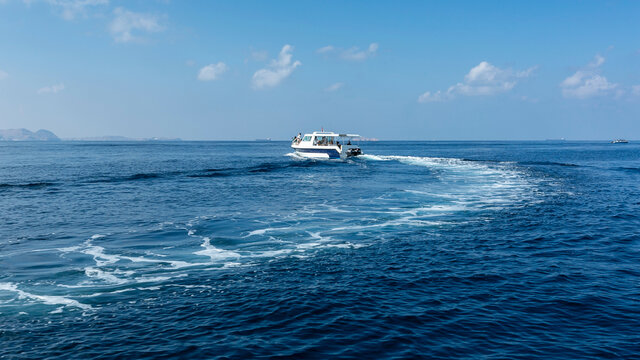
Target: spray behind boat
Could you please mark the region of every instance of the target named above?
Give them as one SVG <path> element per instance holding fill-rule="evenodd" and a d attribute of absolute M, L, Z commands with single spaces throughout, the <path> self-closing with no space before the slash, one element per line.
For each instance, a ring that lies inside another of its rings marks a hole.
<path fill-rule="evenodd" d="M 358 147 L 355 147 L 347 149 L 346 154 L 347 158 L 348 157 L 358 156 L 363 154 L 360 148 Z"/>

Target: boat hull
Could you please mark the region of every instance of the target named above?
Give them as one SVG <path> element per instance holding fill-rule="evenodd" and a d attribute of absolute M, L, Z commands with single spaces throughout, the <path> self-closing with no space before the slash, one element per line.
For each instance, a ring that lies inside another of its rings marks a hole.
<path fill-rule="evenodd" d="M 309 158 L 322 159 L 340 159 L 342 154 L 335 149 L 321 149 L 295 148 L 296 153 L 301 156 Z"/>

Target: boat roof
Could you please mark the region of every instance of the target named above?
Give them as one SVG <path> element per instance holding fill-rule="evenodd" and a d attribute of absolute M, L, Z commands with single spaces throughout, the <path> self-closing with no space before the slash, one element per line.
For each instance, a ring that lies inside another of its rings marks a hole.
<path fill-rule="evenodd" d="M 316 131 L 311 134 L 305 134 L 305 136 L 307 135 L 326 136 L 348 137 L 358 137 L 361 135 L 355 134 L 346 134 L 342 133 L 326 132 L 320 132 Z"/>

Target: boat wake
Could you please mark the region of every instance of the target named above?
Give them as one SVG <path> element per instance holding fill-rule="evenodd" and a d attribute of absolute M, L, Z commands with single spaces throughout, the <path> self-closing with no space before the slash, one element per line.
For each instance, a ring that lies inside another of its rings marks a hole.
<path fill-rule="evenodd" d="M 150 228 L 94 235 L 69 246 L 37 250 L 45 256 L 62 261 L 60 277 L 43 272 L 41 277 L 49 279 L 45 288 L 40 288 L 32 283 L 21 283 L 11 280 L 0 284 L 0 313 L 7 304 L 21 304 L 56 306 L 56 313 L 66 309 L 95 310 L 104 305 L 111 294 L 133 291 L 154 291 L 160 287 L 182 285 L 183 279 L 201 275 L 207 271 L 257 266 L 268 261 L 296 261 L 327 252 L 360 251 L 378 242 L 418 236 L 422 239 L 437 235 L 443 229 L 478 219 L 484 219 L 492 212 L 511 206 L 525 205 L 536 200 L 536 183 L 514 164 L 482 162 L 451 158 L 381 155 L 361 155 L 340 164 L 328 165 L 290 153 L 286 155 L 306 165 L 295 166 L 286 162 L 255 165 L 238 170 L 234 168 L 209 169 L 208 173 L 231 173 L 241 176 L 287 169 L 291 187 L 299 186 L 298 193 L 304 195 L 289 205 L 272 202 L 280 207 L 267 207 L 261 199 L 257 211 L 217 212 L 213 215 L 198 216 L 186 222 L 166 220 Z M 362 190 L 358 188 L 355 173 L 371 177 L 380 172 L 392 180 L 378 187 L 375 178 L 368 179 L 374 186 Z M 327 191 L 338 191 L 338 186 L 349 187 L 349 192 L 341 196 L 327 196 Z M 30 256 L 34 249 L 13 255 L 16 261 Z M 253 198 L 243 198 L 241 204 L 252 210 Z M 252 187 L 250 194 L 259 194 Z M 412 171 L 410 181 L 405 177 Z"/>

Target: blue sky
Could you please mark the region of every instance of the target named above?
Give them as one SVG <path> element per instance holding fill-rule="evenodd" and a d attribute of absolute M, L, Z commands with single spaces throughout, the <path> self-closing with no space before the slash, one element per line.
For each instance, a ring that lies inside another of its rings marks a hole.
<path fill-rule="evenodd" d="M 353 132 L 381 139 L 576 139 L 640 138 L 640 1 L 526 2 L 522 1 L 382 2 L 360 1 L 232 1 L 0 0 L 0 128 L 50 129 L 62 137 L 117 135 L 136 137 L 174 137 L 201 140 L 272 138 L 285 139 L 299 132 L 326 129 Z"/>

